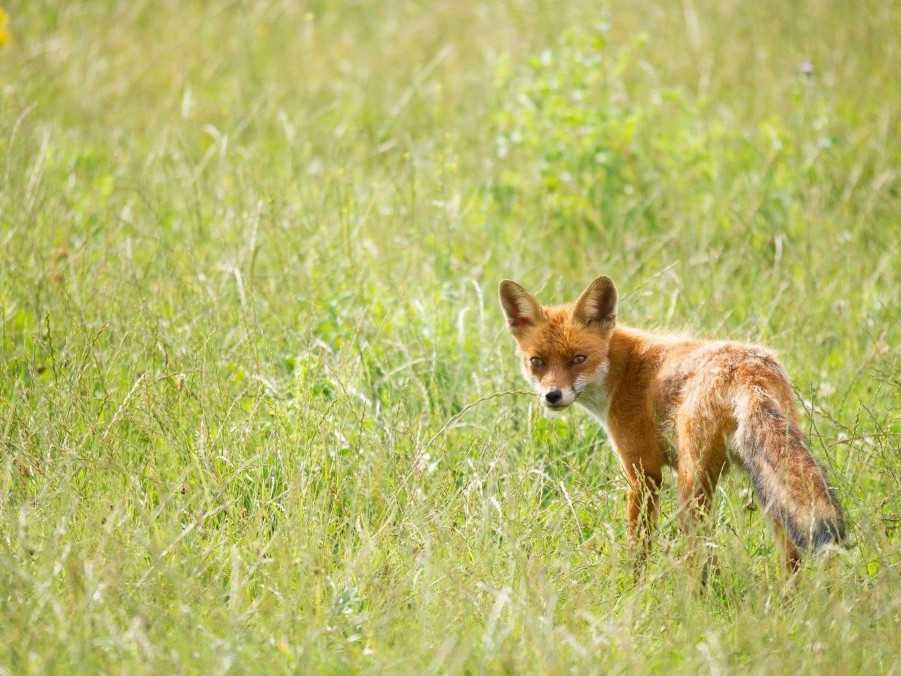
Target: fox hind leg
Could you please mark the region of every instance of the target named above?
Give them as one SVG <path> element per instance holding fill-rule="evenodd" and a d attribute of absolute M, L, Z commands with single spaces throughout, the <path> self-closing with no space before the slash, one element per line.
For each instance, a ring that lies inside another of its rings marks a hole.
<path fill-rule="evenodd" d="M 684 418 L 679 421 L 678 430 L 678 446 L 677 479 L 680 501 L 680 522 L 684 531 L 691 532 L 701 525 L 709 511 L 716 486 L 726 464 L 726 448 L 723 436 L 719 430 L 707 430 L 689 418 Z"/>
<path fill-rule="evenodd" d="M 691 537 L 695 557 L 697 547 L 704 546 L 702 580 L 705 585 L 711 572 L 717 568 L 716 556 L 706 546 L 702 531 L 707 524 L 707 519 L 713 500 L 715 489 L 726 463 L 726 448 L 723 436 L 719 429 L 713 429 L 688 416 L 683 416 L 678 422 L 678 447 L 677 480 L 680 502 L 680 524 L 683 531 Z"/>
<path fill-rule="evenodd" d="M 783 551 L 786 570 L 789 575 L 799 571 L 801 555 L 799 550 L 778 518 L 771 518 L 771 524 L 775 539 L 781 547 Z"/>

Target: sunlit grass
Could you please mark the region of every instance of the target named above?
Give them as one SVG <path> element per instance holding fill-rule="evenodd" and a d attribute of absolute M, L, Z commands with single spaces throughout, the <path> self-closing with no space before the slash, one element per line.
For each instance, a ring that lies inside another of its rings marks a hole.
<path fill-rule="evenodd" d="M 297 3 L 105 2 L 19 2 L 8 5 L 10 39 L 0 52 L 0 663 L 9 673 L 92 671 L 471 671 L 897 673 L 901 496 L 899 352 L 899 13 L 892 3 L 608 3 L 573 2 Z M 512 347 L 494 297 L 498 279 L 516 277 L 548 301 L 568 299 L 600 271 L 613 276 L 622 292 L 620 317 L 626 324 L 761 341 L 779 350 L 794 380 L 807 432 L 848 513 L 852 544 L 848 552 L 808 563 L 789 586 L 761 514 L 747 508 L 749 481 L 733 471 L 720 492 L 709 545 L 717 549 L 721 574 L 705 589 L 673 522 L 674 495 L 666 491 L 657 547 L 642 580 L 635 582 L 624 536 L 623 478 L 602 432 L 584 415 L 544 419 L 521 390 Z"/>

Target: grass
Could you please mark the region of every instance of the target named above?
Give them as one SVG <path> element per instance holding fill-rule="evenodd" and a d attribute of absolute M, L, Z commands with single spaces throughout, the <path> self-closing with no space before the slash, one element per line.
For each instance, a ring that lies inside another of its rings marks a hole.
<path fill-rule="evenodd" d="M 7 5 L 10 39 L 0 59 L 0 672 L 610 672 L 899 673 L 901 606 L 901 395 L 899 345 L 901 95 L 897 73 L 901 16 L 894 3 L 762 2 L 414 2 L 153 2 L 19 0 Z M 621 291 L 620 319 L 629 325 L 764 342 L 781 352 L 805 412 L 804 426 L 847 511 L 853 545 L 844 554 L 808 562 L 790 589 L 761 513 L 747 509 L 749 480 L 732 472 L 718 495 L 712 538 L 723 571 L 705 590 L 685 563 L 686 549 L 671 521 L 676 504 L 669 479 L 658 542 L 643 579 L 634 582 L 624 534 L 623 479 L 603 433 L 582 413 L 542 418 L 522 385 L 495 296 L 498 280 L 514 277 L 548 301 L 568 300 L 601 271 L 614 277 Z"/>

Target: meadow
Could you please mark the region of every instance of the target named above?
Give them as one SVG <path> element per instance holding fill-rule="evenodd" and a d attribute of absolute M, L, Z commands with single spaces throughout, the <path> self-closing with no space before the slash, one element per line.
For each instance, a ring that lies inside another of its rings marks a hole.
<path fill-rule="evenodd" d="M 896 2 L 579 0 L 289 1 L 12 0 L 0 62 L 0 674 L 41 673 L 901 673 L 901 184 L 901 10 Z M 721 572 L 703 587 L 673 519 L 677 504 L 668 474 L 655 550 L 636 581 L 625 534 L 625 481 L 602 430 L 580 410 L 548 418 L 525 389 L 495 294 L 501 278 L 515 278 L 547 302 L 571 299 L 600 272 L 612 276 L 620 290 L 619 322 L 643 328 L 762 342 L 777 350 L 793 379 L 805 429 L 848 514 L 849 549 L 808 561 L 791 582 L 744 474 L 733 470 L 721 485 L 706 546 L 717 551 Z"/>

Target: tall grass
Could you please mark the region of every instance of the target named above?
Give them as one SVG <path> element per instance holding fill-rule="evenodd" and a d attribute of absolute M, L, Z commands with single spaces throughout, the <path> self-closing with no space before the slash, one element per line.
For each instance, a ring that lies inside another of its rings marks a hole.
<path fill-rule="evenodd" d="M 901 497 L 899 346 L 899 42 L 901 15 L 893 3 L 585 2 L 189 2 L 28 0 L 8 4 L 10 41 L 0 51 L 0 666 L 6 672 L 326 671 L 898 673 Z M 718 552 L 721 573 L 704 589 L 672 522 L 674 495 L 666 491 L 657 546 L 642 579 L 634 581 L 624 534 L 623 478 L 603 433 L 583 414 L 545 419 L 522 390 L 494 292 L 499 278 L 516 277 L 549 302 L 569 299 L 600 271 L 621 287 L 621 321 L 636 326 L 761 341 L 779 350 L 794 380 L 806 430 L 848 513 L 852 545 L 846 553 L 810 562 L 789 585 L 760 511 L 749 509 L 749 481 L 734 471 L 720 490 L 708 544 Z"/>

